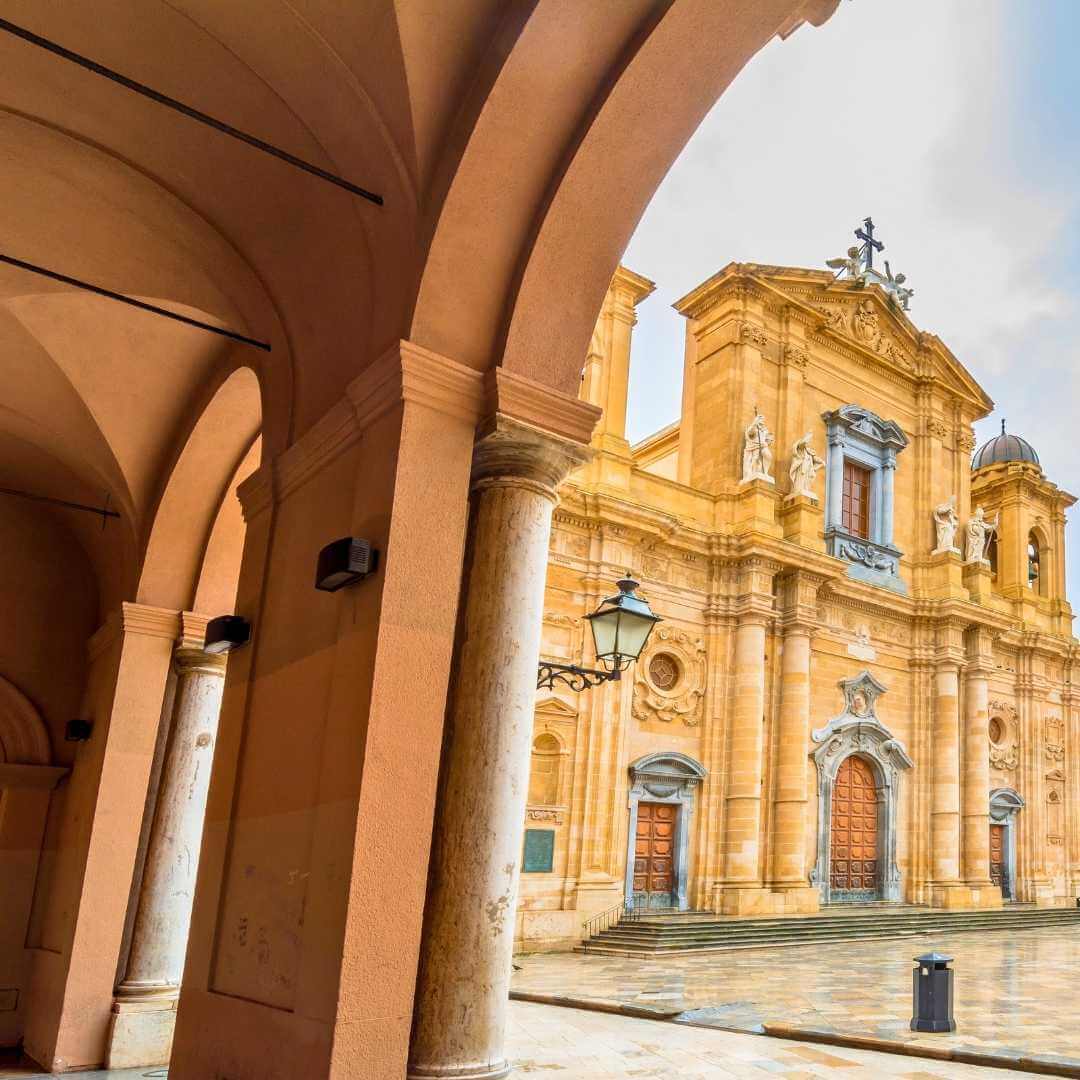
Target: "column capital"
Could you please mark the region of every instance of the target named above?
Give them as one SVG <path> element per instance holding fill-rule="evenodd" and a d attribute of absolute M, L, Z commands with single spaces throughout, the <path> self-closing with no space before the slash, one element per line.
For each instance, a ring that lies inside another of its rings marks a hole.
<path fill-rule="evenodd" d="M 474 490 L 497 485 L 531 488 L 554 502 L 557 497 L 556 490 L 571 470 L 585 463 L 592 454 L 587 446 L 514 419 L 498 412 L 480 428 L 473 455 L 472 486 Z"/>
<path fill-rule="evenodd" d="M 226 671 L 227 661 L 225 654 L 211 654 L 200 648 L 192 648 L 181 644 L 174 652 L 173 657 L 177 671 L 181 676 L 191 674 L 201 674 L 224 677 Z"/>

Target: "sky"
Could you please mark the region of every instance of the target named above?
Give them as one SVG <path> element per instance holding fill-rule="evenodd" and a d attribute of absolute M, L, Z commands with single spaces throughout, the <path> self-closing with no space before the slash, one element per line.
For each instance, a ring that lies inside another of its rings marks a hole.
<path fill-rule="evenodd" d="M 1080 62 L 1080 0 L 845 0 L 823 28 L 804 26 L 785 42 L 774 40 L 750 61 L 701 125 L 658 190 L 625 252 L 623 264 L 657 282 L 656 292 L 639 307 L 633 345 L 627 434 L 632 443 L 678 418 L 684 325 L 670 304 L 732 260 L 823 268 L 825 259 L 843 254 L 863 216 L 872 215 L 894 272 L 904 271 L 915 291 L 909 316 L 918 327 L 936 333 L 987 390 L 997 410 L 975 428 L 980 443 L 1000 430 L 1000 419 L 1034 445 L 1050 480 L 1080 496 Z M 1069 530 L 1069 596 L 1080 609 L 1080 504 Z"/>

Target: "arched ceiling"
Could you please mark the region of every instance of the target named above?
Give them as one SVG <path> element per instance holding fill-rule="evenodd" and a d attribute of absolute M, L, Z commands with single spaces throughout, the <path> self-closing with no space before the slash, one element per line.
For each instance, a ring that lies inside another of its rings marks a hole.
<path fill-rule="evenodd" d="M 2 17 L 384 196 L 381 208 L 17 38 L 0 32 L 0 203 L 5 209 L 0 251 L 270 342 L 268 354 L 6 267 L 0 267 L 0 437 L 21 442 L 22 485 L 55 483 L 53 494 L 88 501 L 106 491 L 126 516 L 121 527 L 106 530 L 134 561 L 108 571 L 123 594 L 132 595 L 156 506 L 200 413 L 234 369 L 249 365 L 260 380 L 266 454 L 274 456 L 340 398 L 349 381 L 400 337 L 481 369 L 497 363 L 572 394 L 593 321 L 624 244 L 665 171 L 722 89 L 770 37 L 828 17 L 839 0 L 456 0 L 437 4 L 407 0 L 101 0 L 89 5 L 7 0 Z"/>

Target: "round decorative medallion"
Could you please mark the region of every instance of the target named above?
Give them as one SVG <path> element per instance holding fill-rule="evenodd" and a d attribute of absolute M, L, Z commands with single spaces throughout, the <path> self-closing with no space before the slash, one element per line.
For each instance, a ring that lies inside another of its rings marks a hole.
<path fill-rule="evenodd" d="M 996 745 L 1001 745 L 1005 736 L 1005 728 L 1001 719 L 997 717 L 992 717 L 989 722 L 989 737 L 991 742 Z"/>
<path fill-rule="evenodd" d="M 677 658 L 668 653 L 657 653 L 652 659 L 649 665 L 649 677 L 656 688 L 662 691 L 671 691 L 679 681 L 681 674 L 681 665 Z"/>

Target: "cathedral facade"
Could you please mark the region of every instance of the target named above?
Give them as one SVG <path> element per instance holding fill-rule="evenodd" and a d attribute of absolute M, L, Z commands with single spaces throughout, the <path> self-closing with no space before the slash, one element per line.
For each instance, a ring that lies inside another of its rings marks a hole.
<path fill-rule="evenodd" d="M 676 303 L 687 324 L 681 419 L 634 446 L 624 438 L 630 347 L 636 307 L 654 288 L 649 280 L 620 267 L 608 291 L 583 372 L 582 397 L 603 409 L 590 460 L 564 485 L 551 536 L 541 656 L 558 663 L 593 665 L 586 617 L 627 570 L 662 621 L 624 677 L 583 693 L 542 691 L 536 703 L 516 934 L 522 950 L 566 946 L 580 939 L 584 920 L 619 905 L 738 914 L 811 913 L 828 904 L 880 900 L 956 908 L 991 908 L 1011 901 L 1069 905 L 1080 893 L 1080 698 L 1073 689 L 1080 662 L 1065 590 L 1064 514 L 1075 500 L 1045 477 L 1031 444 L 1004 431 L 977 452 L 971 425 L 993 409 L 989 396 L 939 338 L 917 328 L 886 286 L 812 270 L 732 263 Z"/>

